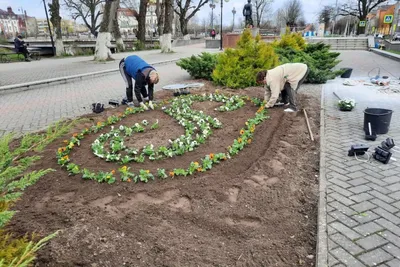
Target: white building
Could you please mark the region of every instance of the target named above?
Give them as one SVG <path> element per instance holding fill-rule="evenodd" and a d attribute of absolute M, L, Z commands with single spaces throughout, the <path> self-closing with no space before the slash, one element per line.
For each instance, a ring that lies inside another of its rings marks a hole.
<path fill-rule="evenodd" d="M 118 11 L 118 20 L 120 31 L 122 35 L 132 34 L 138 30 L 138 22 L 135 16 L 136 11 L 131 9 L 125 8 L 120 8 Z M 146 35 L 150 36 L 152 32 L 158 35 L 157 30 L 157 16 L 155 12 L 156 8 L 155 4 L 150 4 L 146 13 Z M 173 36 L 175 33 L 175 27 L 173 23 L 172 27 L 173 31 Z"/>
<path fill-rule="evenodd" d="M 6 35 L 7 36 L 13 36 L 20 31 L 19 24 L 19 19 L 17 15 L 13 13 L 11 8 L 9 7 L 7 11 L 1 10 L 0 8 L 0 31 L 1 33 Z"/>
<path fill-rule="evenodd" d="M 49 34 L 49 29 L 47 21 L 47 19 L 43 19 L 37 18 L 39 19 L 36 19 L 37 28 L 39 36 L 40 35 L 45 35 Z M 51 26 L 51 21 L 50 24 Z"/>

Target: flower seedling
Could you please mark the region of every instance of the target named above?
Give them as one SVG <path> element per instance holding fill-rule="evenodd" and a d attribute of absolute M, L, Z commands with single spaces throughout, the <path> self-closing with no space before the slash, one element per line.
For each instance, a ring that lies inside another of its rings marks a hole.
<path fill-rule="evenodd" d="M 79 166 L 73 163 L 69 163 L 67 166 L 67 170 L 69 173 L 69 175 L 76 175 L 80 173 L 80 171 Z"/>
<path fill-rule="evenodd" d="M 155 180 L 154 179 L 153 173 L 152 175 L 149 170 L 142 170 L 142 168 L 139 172 L 139 178 L 141 182 L 143 182 L 147 183 L 149 179 Z"/>
<path fill-rule="evenodd" d="M 133 127 L 132 126 L 133 131 L 137 133 L 140 132 L 144 132 L 144 130 L 145 130 L 143 126 L 138 123 L 135 123 Z"/>
<path fill-rule="evenodd" d="M 169 176 L 166 174 L 166 170 L 164 169 L 163 169 L 158 168 L 157 170 L 157 174 L 159 178 L 164 179 L 165 179 Z"/>
<path fill-rule="evenodd" d="M 130 167 L 124 166 L 118 169 L 118 170 L 120 174 L 121 180 L 125 182 L 130 182 L 135 178 L 135 174 L 131 172 L 130 171 Z"/>
<path fill-rule="evenodd" d="M 115 171 L 114 170 L 110 172 L 104 172 L 100 171 L 95 177 L 95 178 L 99 183 L 104 182 L 108 182 L 106 183 L 111 184 L 115 182 L 116 180 L 115 176 L 114 178 Z"/>
<path fill-rule="evenodd" d="M 155 123 L 151 126 L 151 129 L 154 130 L 159 128 L 159 123 L 158 118 Z"/>

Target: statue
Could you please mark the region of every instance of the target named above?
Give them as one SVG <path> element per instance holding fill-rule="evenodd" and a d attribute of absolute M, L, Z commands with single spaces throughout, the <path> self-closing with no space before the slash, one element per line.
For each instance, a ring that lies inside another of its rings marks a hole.
<path fill-rule="evenodd" d="M 246 4 L 245 5 L 243 9 L 243 15 L 245 18 L 245 27 L 247 28 L 249 26 L 254 27 L 252 17 L 252 7 L 251 0 L 247 0 L 248 3 Z"/>

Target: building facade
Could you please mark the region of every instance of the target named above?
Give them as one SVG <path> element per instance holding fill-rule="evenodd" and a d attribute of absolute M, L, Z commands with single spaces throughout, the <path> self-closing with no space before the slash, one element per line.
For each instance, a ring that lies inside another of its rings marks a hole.
<path fill-rule="evenodd" d="M 7 11 L 0 9 L 0 31 L 2 36 L 3 34 L 6 38 L 10 38 L 14 36 L 18 33 L 20 32 L 20 25 L 18 16 L 12 11 L 11 7 L 7 7 Z"/>
<path fill-rule="evenodd" d="M 49 33 L 49 28 L 48 24 L 47 19 L 43 19 L 40 18 L 36 19 L 38 32 L 38 35 L 48 35 Z M 52 28 L 52 25 L 50 21 L 50 25 Z"/>

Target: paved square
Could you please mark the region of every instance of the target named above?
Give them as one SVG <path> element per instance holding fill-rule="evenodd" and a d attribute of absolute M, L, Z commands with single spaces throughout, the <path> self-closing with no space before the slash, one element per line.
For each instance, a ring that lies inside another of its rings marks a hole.
<path fill-rule="evenodd" d="M 400 144 L 400 94 L 387 94 L 377 91 L 378 88 L 360 85 L 354 86 L 342 86 L 343 79 L 337 79 L 327 83 L 324 87 L 323 99 L 324 111 L 323 123 L 324 127 L 323 148 L 321 152 L 321 159 L 325 163 L 326 191 L 326 200 L 327 210 L 326 217 L 328 244 L 335 244 L 335 247 L 328 247 L 327 265 L 331 267 L 346 266 L 352 267 L 363 266 L 399 266 L 400 248 L 400 201 L 400 153 L 394 153 L 393 157 L 398 158 L 398 162 L 391 160 L 387 166 L 373 159 L 348 157 L 347 152 L 352 144 L 366 144 L 370 146 L 370 152 L 388 137 L 394 138 L 395 144 Z M 389 133 L 384 135 L 379 135 L 375 142 L 365 140 L 363 131 L 364 111 L 367 107 L 384 108 L 394 110 L 392 117 Z M 340 112 L 336 105 L 338 100 L 332 93 L 336 93 L 342 98 L 351 98 L 356 100 L 356 108 L 351 112 Z M 398 68 L 388 70 L 393 73 L 399 73 L 400 63 Z"/>

